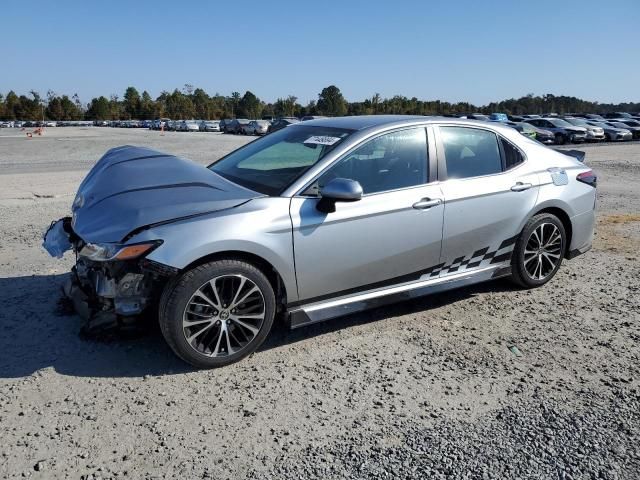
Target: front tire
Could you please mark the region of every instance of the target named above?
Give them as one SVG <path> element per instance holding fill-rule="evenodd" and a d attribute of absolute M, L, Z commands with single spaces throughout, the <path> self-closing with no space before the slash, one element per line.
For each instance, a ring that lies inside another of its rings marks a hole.
<path fill-rule="evenodd" d="M 197 368 L 216 368 L 237 362 L 254 352 L 265 340 L 273 324 L 276 308 L 274 291 L 269 281 L 261 271 L 247 262 L 229 259 L 207 263 L 189 270 L 166 286 L 160 304 L 159 321 L 163 336 L 176 355 Z"/>
<path fill-rule="evenodd" d="M 531 288 L 542 286 L 554 277 L 560 267 L 566 248 L 566 233 L 562 222 L 554 215 L 547 213 L 543 213 L 534 216 L 526 224 L 516 242 L 512 259 L 512 279 L 522 287 Z"/>

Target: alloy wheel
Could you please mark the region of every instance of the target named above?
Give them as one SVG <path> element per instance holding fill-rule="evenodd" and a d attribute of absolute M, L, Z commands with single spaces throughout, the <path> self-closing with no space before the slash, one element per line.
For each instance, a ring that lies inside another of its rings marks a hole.
<path fill-rule="evenodd" d="M 543 280 L 553 273 L 561 261 L 563 242 L 562 235 L 557 226 L 551 223 L 541 223 L 532 232 L 528 240 L 524 250 L 524 266 L 527 273 L 532 280 Z"/>
<path fill-rule="evenodd" d="M 265 320 L 266 309 L 263 293 L 255 283 L 243 275 L 224 275 L 213 278 L 199 287 L 191 297 L 183 313 L 182 330 L 187 343 L 200 354 L 211 357 L 225 357 L 243 351 L 259 333 Z"/>

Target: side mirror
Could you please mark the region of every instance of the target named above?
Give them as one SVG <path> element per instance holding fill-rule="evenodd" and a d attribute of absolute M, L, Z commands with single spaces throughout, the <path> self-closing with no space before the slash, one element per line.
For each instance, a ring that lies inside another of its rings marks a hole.
<path fill-rule="evenodd" d="M 362 198 L 363 190 L 361 185 L 355 180 L 343 178 L 335 178 L 327 183 L 320 191 L 321 198 L 317 205 L 317 209 L 324 213 L 331 213 L 335 212 L 335 202 L 351 202 L 358 201 Z"/>

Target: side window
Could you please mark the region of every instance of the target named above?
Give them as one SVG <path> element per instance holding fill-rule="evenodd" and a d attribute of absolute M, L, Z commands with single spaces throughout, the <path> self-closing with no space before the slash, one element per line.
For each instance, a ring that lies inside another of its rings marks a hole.
<path fill-rule="evenodd" d="M 461 127 L 440 127 L 445 154 L 447 174 L 448 178 L 466 178 L 493 174 L 502 172 L 502 163 L 496 135 L 492 132 L 475 128 Z"/>
<path fill-rule="evenodd" d="M 508 170 L 518 165 L 524 161 L 523 155 L 516 147 L 505 139 L 501 138 L 500 140 L 503 148 L 505 159 L 505 169 Z"/>
<path fill-rule="evenodd" d="M 425 128 L 412 128 L 382 135 L 369 141 L 340 160 L 319 178 L 317 185 L 321 188 L 334 178 L 346 178 L 356 180 L 361 184 L 364 194 L 368 194 L 398 189 L 427 183 L 428 174 L 427 170 L 428 158 L 426 132 Z"/>

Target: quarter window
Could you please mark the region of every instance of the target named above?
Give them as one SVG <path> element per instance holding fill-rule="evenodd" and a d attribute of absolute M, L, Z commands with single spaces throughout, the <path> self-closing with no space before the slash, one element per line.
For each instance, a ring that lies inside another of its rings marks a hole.
<path fill-rule="evenodd" d="M 492 132 L 479 129 L 464 127 L 440 127 L 441 136 L 445 154 L 447 174 L 448 178 L 466 178 L 493 174 L 502 172 L 502 162 L 499 149 L 497 136 Z"/>
<path fill-rule="evenodd" d="M 369 141 L 349 154 L 321 176 L 317 184 L 321 188 L 334 178 L 346 178 L 358 181 L 361 185 L 365 194 L 369 194 L 414 186 L 427 183 L 428 174 L 427 169 L 428 157 L 426 131 L 424 128 L 412 128 L 382 135 Z"/>
<path fill-rule="evenodd" d="M 501 143 L 503 148 L 505 160 L 505 169 L 508 170 L 518 165 L 524 161 L 523 155 L 517 148 L 505 139 L 501 138 Z"/>

